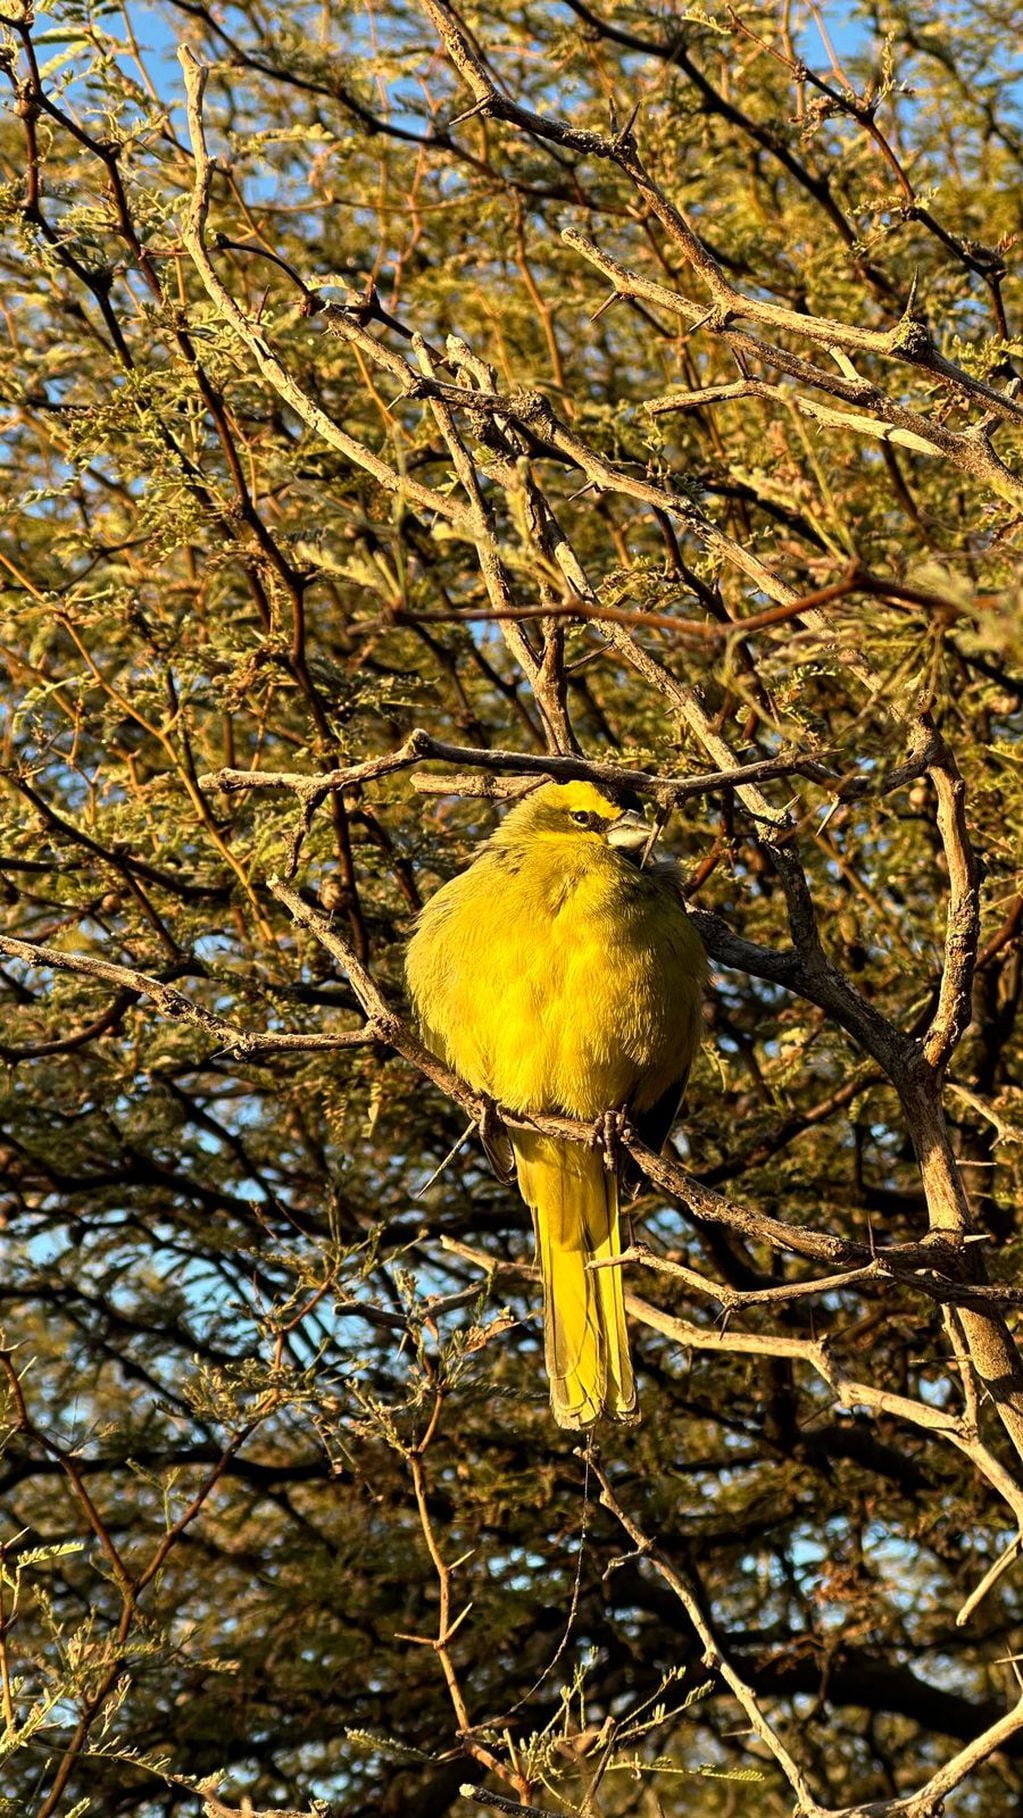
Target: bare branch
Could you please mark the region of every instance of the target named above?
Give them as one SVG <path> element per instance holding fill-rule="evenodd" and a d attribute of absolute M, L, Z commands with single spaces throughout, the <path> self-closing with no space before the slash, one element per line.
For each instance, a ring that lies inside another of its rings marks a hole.
<path fill-rule="evenodd" d="M 182 45 L 178 52 L 185 79 L 188 126 L 195 163 L 195 185 L 189 214 L 183 228 L 183 238 L 214 307 L 252 354 L 260 372 L 302 421 L 334 449 L 369 474 L 387 492 L 459 526 L 466 525 L 465 510 L 388 465 L 365 445 L 348 434 L 307 395 L 282 365 L 264 336 L 251 324 L 215 272 L 206 246 L 205 233 L 215 166 L 207 149 L 202 109 L 207 73 L 188 46 Z"/>
<path fill-rule="evenodd" d="M 941 356 L 923 324 L 906 315 L 891 328 L 880 330 L 819 317 L 737 291 L 679 206 L 669 200 L 642 164 L 630 126 L 615 137 L 578 129 L 521 105 L 500 92 L 453 14 L 442 0 L 422 0 L 423 9 L 432 21 L 459 75 L 473 94 L 476 110 L 560 146 L 616 164 L 631 180 L 704 285 L 710 300 L 710 313 L 703 318 L 725 329 L 733 318 L 743 318 L 795 336 L 827 350 L 841 349 L 850 354 L 871 353 L 923 369 L 958 395 L 973 396 L 1008 415 L 1023 419 L 1023 407 Z"/>
<path fill-rule="evenodd" d="M 704 1647 L 704 1662 L 721 1677 L 745 1713 L 753 1729 L 774 1757 L 796 1795 L 795 1818 L 936 1818 L 945 1797 L 978 1765 L 1023 1729 L 1023 1699 L 952 1758 L 912 1795 L 843 1808 L 840 1815 L 818 1805 L 798 1764 L 765 1713 L 755 1693 L 725 1656 L 694 1588 L 667 1558 L 660 1547 L 624 1508 L 599 1461 L 590 1464 L 602 1487 L 601 1501 L 618 1520 L 639 1554 L 671 1589 L 682 1604 Z"/>
<path fill-rule="evenodd" d="M 933 757 L 927 771 L 937 794 L 937 823 L 948 867 L 949 891 L 947 906 L 944 962 L 938 1001 L 934 1016 L 923 1042 L 923 1051 L 928 1064 L 941 1075 L 970 1022 L 972 989 L 980 932 L 980 876 L 966 820 L 964 781 L 947 742 L 935 735 Z"/>
<path fill-rule="evenodd" d="M 640 1555 L 669 1586 L 681 1603 L 703 1646 L 703 1663 L 712 1671 L 719 1675 L 740 1705 L 755 1732 L 774 1758 L 796 1796 L 799 1818 L 828 1818 L 814 1798 L 803 1773 L 775 1728 L 768 1719 L 755 1695 L 725 1655 L 695 1589 L 667 1559 L 656 1544 L 624 1509 L 600 1463 L 594 1460 L 591 1466 L 601 1486 L 601 1502 L 618 1520 Z"/>
<path fill-rule="evenodd" d="M 967 1424 L 954 1415 L 926 1403 L 849 1377 L 837 1362 L 828 1342 L 774 1333 L 750 1333 L 702 1327 L 667 1314 L 630 1293 L 626 1297 L 627 1309 L 645 1324 L 688 1349 L 750 1356 L 775 1357 L 807 1363 L 833 1392 L 840 1406 L 851 1411 L 861 1406 L 903 1420 L 916 1427 L 946 1439 L 974 1464 L 1012 1511 L 1017 1524 L 1023 1527 L 1023 1488 Z"/>
<path fill-rule="evenodd" d="M 162 1015 L 171 1020 L 189 1023 L 215 1039 L 220 1047 L 245 1058 L 257 1058 L 261 1053 L 326 1051 L 367 1045 L 381 1039 L 371 1024 L 362 1030 L 319 1033 L 248 1031 L 237 1028 L 169 984 L 129 968 L 44 945 L 0 936 L 0 951 L 31 966 L 74 974 L 112 984 L 136 997 L 150 998 Z"/>
<path fill-rule="evenodd" d="M 615 295 L 649 302 L 718 337 L 745 361 L 751 359 L 851 405 L 865 407 L 867 415 L 831 412 L 792 390 L 749 379 L 695 393 L 675 393 L 647 402 L 652 414 L 709 406 L 745 395 L 776 401 L 828 425 L 887 441 L 947 459 L 1002 497 L 1018 502 L 1023 495 L 1023 482 L 997 457 L 980 425 L 958 432 L 891 399 L 871 381 L 846 377 L 734 327 L 733 315 L 766 320 L 747 309 L 708 312 L 669 287 L 630 271 L 579 232 L 568 228 L 561 237 L 606 276 L 614 286 Z M 963 374 L 954 381 L 956 390 L 976 396 L 986 407 L 1009 419 L 1019 420 L 1023 409 L 1015 399 Z M 853 345 L 837 337 L 822 343 L 830 349 Z M 943 362 L 937 377 L 950 378 L 947 364 Z"/>
<path fill-rule="evenodd" d="M 311 776 L 293 772 L 221 770 L 202 777 L 203 786 L 231 793 L 247 790 L 289 790 L 305 801 L 317 801 L 330 792 L 355 787 L 429 759 L 512 775 L 517 789 L 525 777 L 557 781 L 586 780 L 616 790 L 636 791 L 671 806 L 700 795 L 733 788 L 738 791 L 760 782 L 800 775 L 831 790 L 845 787 L 844 780 L 818 760 L 795 753 L 687 777 L 672 778 L 573 755 L 520 753 L 505 750 L 452 745 L 417 729 L 397 751 L 344 769 Z M 446 778 L 429 778 L 429 791 L 442 794 Z M 452 793 L 464 793 L 463 788 L 452 788 Z"/>

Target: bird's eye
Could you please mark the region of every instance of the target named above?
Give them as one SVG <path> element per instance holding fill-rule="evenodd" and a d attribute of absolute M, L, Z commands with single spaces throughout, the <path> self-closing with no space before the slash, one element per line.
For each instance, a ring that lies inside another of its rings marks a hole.
<path fill-rule="evenodd" d="M 576 825 L 589 827 L 591 824 L 591 814 L 587 811 L 578 811 L 571 814 L 571 818 Z"/>

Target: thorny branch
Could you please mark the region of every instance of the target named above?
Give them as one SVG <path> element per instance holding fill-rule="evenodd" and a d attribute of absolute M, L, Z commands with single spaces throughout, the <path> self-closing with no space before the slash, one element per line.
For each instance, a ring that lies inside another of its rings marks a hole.
<path fill-rule="evenodd" d="M 509 1772 L 491 1750 L 473 1735 L 464 1691 L 451 1653 L 450 1642 L 472 1605 L 465 1606 L 457 1616 L 452 1615 L 452 1582 L 455 1568 L 445 1559 L 430 1513 L 427 1480 L 427 1455 L 438 1430 L 444 1401 L 443 1390 L 439 1384 L 434 1387 L 432 1404 L 425 1429 L 416 1444 L 408 1449 L 407 1457 L 418 1515 L 426 1547 L 436 1574 L 438 1589 L 437 1635 L 431 1639 L 403 1634 L 399 1639 L 431 1648 L 439 1660 L 454 1713 L 459 1737 L 463 1739 L 465 1751 L 484 1768 L 504 1779 L 522 1795 L 529 1790 L 521 1777 Z"/>
<path fill-rule="evenodd" d="M 336 1033 L 248 1031 L 237 1028 L 173 986 L 136 970 L 51 947 L 0 935 L 0 952 L 31 966 L 72 974 L 108 983 L 126 995 L 126 1002 L 148 997 L 164 1017 L 171 1020 L 185 1022 L 213 1037 L 223 1049 L 240 1057 L 257 1058 L 264 1053 L 317 1051 L 361 1046 L 379 1039 L 371 1026 Z"/>
<path fill-rule="evenodd" d="M 704 302 L 704 320 L 725 330 L 733 318 L 745 318 L 775 330 L 789 332 L 827 350 L 842 349 L 849 353 L 870 353 L 925 369 L 955 393 L 981 399 L 1007 416 L 1023 419 L 1023 406 L 941 357 L 924 326 L 907 313 L 891 329 L 877 330 L 818 317 L 738 292 L 677 203 L 669 201 L 643 166 L 630 122 L 614 137 L 576 128 L 519 104 L 499 90 L 452 10 L 441 0 L 422 0 L 423 10 L 428 14 L 480 114 L 503 120 L 529 134 L 617 165 L 633 182 L 705 288 L 710 302 L 709 313 Z"/>
<path fill-rule="evenodd" d="M 559 781 L 588 780 L 615 790 L 635 790 L 671 807 L 696 795 L 746 786 L 780 777 L 802 776 L 838 790 L 843 782 L 820 761 L 795 754 L 688 777 L 669 778 L 577 756 L 541 755 L 453 745 L 416 729 L 396 752 L 342 769 L 311 776 L 287 772 L 222 770 L 203 777 L 203 785 L 230 794 L 251 790 L 288 790 L 304 801 L 317 801 L 330 792 L 354 788 L 428 759 L 469 766 L 476 770 Z M 430 777 L 428 784 L 441 786 L 446 779 Z"/>
<path fill-rule="evenodd" d="M 697 1591 L 682 1571 L 667 1559 L 655 1540 L 645 1532 L 623 1506 L 616 1491 L 598 1461 L 590 1464 L 601 1486 L 601 1500 L 620 1523 L 636 1549 L 642 1563 L 647 1562 L 678 1598 L 704 1647 L 704 1662 L 721 1678 L 743 1710 L 755 1732 L 779 1766 L 795 1797 L 794 1818 L 832 1818 L 831 1809 L 819 1805 L 794 1757 L 763 1709 L 763 1704 L 727 1658 Z M 1023 1729 L 1023 1697 L 1005 1715 L 939 1769 L 912 1795 L 844 1807 L 840 1818 L 940 1818 L 945 1797 L 969 1775 L 973 1768 Z"/>

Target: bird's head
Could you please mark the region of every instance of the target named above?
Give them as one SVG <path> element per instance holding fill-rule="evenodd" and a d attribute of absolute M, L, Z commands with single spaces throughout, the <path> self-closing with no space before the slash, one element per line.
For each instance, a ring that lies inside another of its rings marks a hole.
<path fill-rule="evenodd" d="M 637 863 L 654 830 L 642 813 L 640 799 L 631 793 L 614 798 L 587 781 L 574 781 L 564 784 L 548 783 L 527 796 L 506 815 L 495 838 L 501 843 L 516 844 L 537 839 L 567 842 L 566 853 L 583 842 L 609 849 Z"/>

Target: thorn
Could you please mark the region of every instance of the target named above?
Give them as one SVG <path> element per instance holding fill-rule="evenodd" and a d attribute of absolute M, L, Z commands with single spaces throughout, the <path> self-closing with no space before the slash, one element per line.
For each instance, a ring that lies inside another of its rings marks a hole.
<path fill-rule="evenodd" d="M 423 1185 L 412 1192 L 410 1196 L 413 1201 L 420 1201 L 450 1164 L 477 1127 L 475 1123 L 470 1123 L 448 1153 Z"/>
<path fill-rule="evenodd" d="M 716 317 L 718 309 L 714 305 L 692 324 L 684 330 L 681 338 L 684 339 L 697 332 Z"/>
<path fill-rule="evenodd" d="M 623 128 L 616 135 L 614 142 L 615 149 L 620 150 L 624 148 L 631 136 L 641 105 L 641 100 L 637 100 L 633 107 Z"/>
<path fill-rule="evenodd" d="M 447 131 L 455 127 L 484 112 L 490 104 L 491 97 L 487 95 L 480 99 L 471 107 L 449 121 Z"/>
<path fill-rule="evenodd" d="M 443 1637 L 438 1637 L 435 1647 L 446 1646 L 457 1630 L 473 1608 L 473 1600 L 470 1600 L 457 1618 L 447 1629 Z"/>
<path fill-rule="evenodd" d="M 623 299 L 620 292 L 614 291 L 590 316 L 588 319 L 591 324 L 595 322 L 616 302 Z"/>

